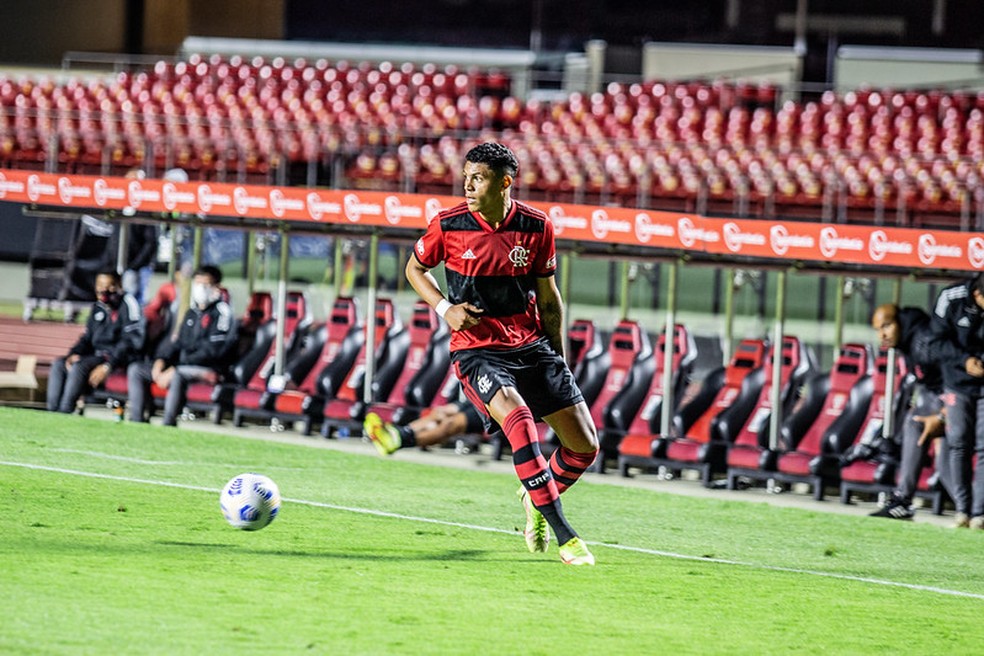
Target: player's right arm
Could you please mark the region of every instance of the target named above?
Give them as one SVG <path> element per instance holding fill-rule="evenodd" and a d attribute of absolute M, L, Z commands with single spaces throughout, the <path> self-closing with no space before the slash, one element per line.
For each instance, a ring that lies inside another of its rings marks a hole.
<path fill-rule="evenodd" d="M 408 281 L 422 299 L 441 314 L 452 330 L 465 330 L 477 325 L 480 321 L 481 309 L 469 303 L 451 304 L 444 296 L 434 276 L 430 273 L 430 269 L 421 263 L 415 255 L 411 255 L 404 270 Z"/>

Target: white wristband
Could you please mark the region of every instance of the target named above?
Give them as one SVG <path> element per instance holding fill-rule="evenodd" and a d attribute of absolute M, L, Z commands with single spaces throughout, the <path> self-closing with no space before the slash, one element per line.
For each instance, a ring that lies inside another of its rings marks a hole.
<path fill-rule="evenodd" d="M 444 318 L 447 312 L 453 305 L 446 299 L 442 298 L 439 302 L 435 308 L 435 312 L 442 318 Z"/>

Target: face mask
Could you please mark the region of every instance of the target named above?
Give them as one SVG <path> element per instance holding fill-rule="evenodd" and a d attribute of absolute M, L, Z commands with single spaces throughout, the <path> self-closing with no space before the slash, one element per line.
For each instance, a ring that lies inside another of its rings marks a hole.
<path fill-rule="evenodd" d="M 191 300 L 194 305 L 203 308 L 207 306 L 210 303 L 212 295 L 211 290 L 208 286 L 198 283 L 193 283 L 191 289 Z"/>
<path fill-rule="evenodd" d="M 98 295 L 98 299 L 101 303 L 114 308 L 118 306 L 121 299 L 121 295 L 119 292 L 103 291 Z"/>

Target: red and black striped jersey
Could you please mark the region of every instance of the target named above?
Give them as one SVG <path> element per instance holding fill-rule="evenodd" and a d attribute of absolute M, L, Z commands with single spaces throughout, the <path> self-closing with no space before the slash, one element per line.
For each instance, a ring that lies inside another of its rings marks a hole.
<path fill-rule="evenodd" d="M 471 329 L 451 332 L 450 351 L 478 348 L 511 349 L 532 343 L 544 336 L 536 304 L 536 278 L 554 276 L 556 268 L 556 253 L 553 226 L 545 214 L 525 204 L 513 201 L 508 215 L 498 228 L 494 228 L 479 215 L 469 211 L 465 202 L 439 213 L 415 246 L 415 256 L 422 266 L 432 268 L 444 262 L 449 300 L 452 304 L 468 302 L 484 310 L 482 321 Z"/>

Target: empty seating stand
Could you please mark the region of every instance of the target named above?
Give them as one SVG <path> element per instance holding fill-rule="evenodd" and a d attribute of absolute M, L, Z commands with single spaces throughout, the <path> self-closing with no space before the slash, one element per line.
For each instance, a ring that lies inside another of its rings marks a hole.
<path fill-rule="evenodd" d="M 873 386 L 870 374 L 871 360 L 868 347 L 862 344 L 845 344 L 842 349 L 830 373 L 814 376 L 803 388 L 803 392 L 794 409 L 784 421 L 780 430 L 781 443 L 787 446 L 786 451 L 766 451 L 761 455 L 759 471 L 745 471 L 744 475 L 758 480 L 771 479 L 788 483 L 805 483 L 811 487 L 816 500 L 823 500 L 825 487 L 838 482 L 840 453 L 853 442 L 862 425 L 871 399 Z"/>
<path fill-rule="evenodd" d="M 364 387 L 367 358 L 372 357 L 375 366 L 371 386 L 371 401 L 387 398 L 402 369 L 410 343 L 409 333 L 397 314 L 390 299 L 380 299 L 376 302 L 374 325 L 375 354 L 366 353 L 368 344 L 364 343 L 358 355 L 354 366 L 335 394 L 326 400 L 323 407 L 321 432 L 324 437 L 331 437 L 340 431 L 349 433 L 361 427 L 361 421 L 365 414 Z"/>
<path fill-rule="evenodd" d="M 662 436 L 654 432 L 630 433 L 619 444 L 619 470 L 624 475 L 629 475 L 629 467 L 638 467 L 646 471 L 657 469 L 673 472 L 689 469 L 698 470 L 705 485 L 710 485 L 713 473 L 725 473 L 725 453 L 734 427 L 743 425 L 750 413 L 763 385 L 766 341 L 758 339 L 745 339 L 738 344 L 729 364 L 709 373 L 693 398 L 682 403 L 671 424 L 671 436 Z"/>
<path fill-rule="evenodd" d="M 246 417 L 259 417 L 270 419 L 272 427 L 281 427 L 300 421 L 304 435 L 311 433 L 312 413 L 320 417 L 325 392 L 332 393 L 348 375 L 364 342 L 365 334 L 356 298 L 337 297 L 326 323 L 313 333 L 306 346 L 286 363 L 284 377 L 284 390 L 277 392 L 267 391 L 257 408 L 235 408 L 233 422 L 240 426 Z"/>
<path fill-rule="evenodd" d="M 763 468 L 769 466 L 768 440 L 773 412 L 772 401 L 772 385 L 779 384 L 781 409 L 784 415 L 789 412 L 794 401 L 796 389 L 803 383 L 812 370 L 813 360 L 806 347 L 796 336 L 783 336 L 779 381 L 773 381 L 773 349 L 769 348 L 764 368 L 766 379 L 754 409 L 727 450 L 728 475 L 727 480 L 728 489 L 735 489 L 737 480 L 741 476 L 756 478 Z"/>
<path fill-rule="evenodd" d="M 893 412 L 894 439 L 900 439 L 903 422 L 911 390 L 903 358 L 897 358 L 894 382 L 895 396 L 889 403 L 886 399 L 888 360 L 886 352 L 881 352 L 876 360 L 873 375 L 873 393 L 869 409 L 855 443 L 867 445 L 873 443 L 882 432 L 886 406 Z M 854 493 L 869 495 L 891 492 L 895 487 L 897 475 L 896 461 L 875 457 L 855 461 L 842 467 L 840 471 L 840 501 L 849 504 Z M 942 514 L 946 494 L 938 480 L 932 458 L 924 464 L 914 495 L 929 500 L 934 513 Z"/>
<path fill-rule="evenodd" d="M 399 424 L 406 424 L 420 416 L 421 411 L 430 405 L 450 371 L 450 355 L 448 347 L 450 335 L 447 325 L 425 301 L 419 301 L 414 305 L 412 317 L 408 330 L 409 346 L 402 370 L 385 401 L 371 403 L 368 411 L 374 412 L 384 420 Z"/>
<path fill-rule="evenodd" d="M 664 386 L 664 367 L 666 351 L 666 333 L 660 333 L 652 353 L 653 373 L 641 403 L 635 404 L 636 400 L 621 396 L 613 401 L 606 418 L 609 423 L 601 436 L 602 454 L 607 457 L 617 458 L 620 443 L 627 434 L 658 434 L 663 410 Z M 679 404 L 697 356 L 694 340 L 683 325 L 675 324 L 670 369 L 672 373 L 673 407 L 668 411 L 672 413 Z M 627 403 L 636 407 L 636 411 L 631 414 Z"/>

